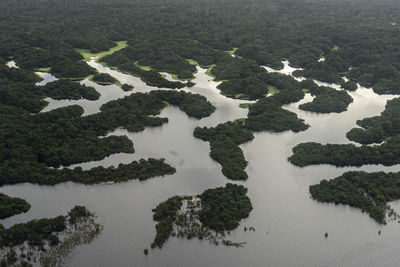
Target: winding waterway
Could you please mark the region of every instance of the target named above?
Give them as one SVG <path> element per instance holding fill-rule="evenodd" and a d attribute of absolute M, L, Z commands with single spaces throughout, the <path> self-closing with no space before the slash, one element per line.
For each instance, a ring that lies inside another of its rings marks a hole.
<path fill-rule="evenodd" d="M 115 154 L 100 161 L 78 164 L 86 169 L 99 165 L 108 166 L 148 157 L 163 158 L 177 169 L 177 174 L 155 178 L 143 182 L 135 181 L 109 185 L 82 185 L 69 182 L 53 186 L 42 186 L 27 184 L 3 186 L 1 192 L 26 199 L 32 206 L 30 212 L 0 221 L 6 226 L 36 218 L 56 216 L 67 212 L 75 205 L 84 205 L 97 214 L 104 227 L 103 234 L 92 243 L 78 248 L 68 265 L 73 266 L 294 266 L 373 266 L 396 265 L 400 260 L 400 224 L 392 221 L 385 226 L 379 225 L 359 210 L 340 205 L 323 204 L 312 200 L 308 192 L 309 185 L 318 183 L 322 179 L 331 179 L 348 170 L 385 171 L 400 171 L 399 166 L 388 167 L 377 165 L 369 165 L 358 168 L 339 168 L 328 165 L 313 166 L 298 168 L 287 161 L 293 147 L 302 142 L 312 141 L 324 143 L 349 143 L 344 134 L 353 127 L 357 119 L 378 115 L 383 110 L 387 100 L 394 96 L 378 96 L 370 89 L 360 87 L 350 94 L 354 99 L 346 113 L 319 114 L 298 110 L 298 104 L 312 100 L 310 95 L 298 103 L 285 106 L 288 110 L 295 112 L 311 126 L 308 130 L 297 134 L 292 132 L 276 133 L 263 132 L 255 134 L 255 139 L 241 146 L 249 163 L 246 170 L 249 175 L 248 181 L 240 183 L 246 186 L 254 208 L 248 219 L 243 220 L 237 230 L 232 232 L 234 241 L 247 242 L 243 248 L 215 246 L 205 241 L 171 238 L 162 250 L 152 249 L 147 257 L 143 253 L 143 249 L 149 246 L 155 235 L 155 223 L 152 219 L 152 209 L 160 202 L 174 195 L 191 195 L 200 193 L 206 189 L 225 185 L 229 180 L 222 175 L 220 165 L 209 158 L 209 144 L 193 137 L 193 129 L 198 126 L 214 126 L 220 123 L 246 117 L 248 111 L 239 107 L 239 103 L 247 102 L 223 97 L 216 88 L 218 84 L 205 74 L 205 69 L 198 68 L 194 87 L 183 89 L 206 96 L 218 108 L 212 116 L 199 120 L 190 118 L 177 108 L 170 106 L 163 110 L 159 116 L 169 117 L 169 122 L 159 127 L 147 128 L 141 132 L 132 134 L 122 129 L 115 130 L 111 135 L 126 135 L 133 140 L 136 152 L 132 154 Z M 99 101 L 75 100 L 59 101 L 48 99 L 49 104 L 44 111 L 67 105 L 76 104 L 83 106 L 86 115 L 96 113 L 102 104 L 135 92 L 145 92 L 156 89 L 146 85 L 138 78 L 104 67 L 92 60 L 89 64 L 100 71 L 111 74 L 123 83 L 134 85 L 133 91 L 125 92 L 115 85 L 102 86 L 85 79 L 82 83 L 95 87 L 101 94 Z M 293 71 L 286 62 L 282 73 L 289 74 Z M 257 232 L 242 231 L 244 226 L 253 226 Z M 391 207 L 400 212 L 400 202 L 393 202 Z M 329 232 L 329 238 L 324 237 L 325 232 Z"/>

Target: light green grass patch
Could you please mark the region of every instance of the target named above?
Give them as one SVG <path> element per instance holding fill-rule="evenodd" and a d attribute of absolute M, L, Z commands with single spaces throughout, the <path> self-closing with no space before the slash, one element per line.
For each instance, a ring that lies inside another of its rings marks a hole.
<path fill-rule="evenodd" d="M 177 78 L 179 77 L 175 74 L 171 74 L 171 78 L 178 81 L 190 81 L 194 79 L 194 77 L 190 78 L 183 78 L 185 79 Z M 197 72 L 196 70 L 193 74 Z"/>
<path fill-rule="evenodd" d="M 279 89 L 278 89 L 274 86 L 268 85 L 268 94 L 270 94 L 274 95 L 280 92 Z"/>
<path fill-rule="evenodd" d="M 238 107 L 246 109 L 253 105 L 253 103 L 242 103 L 238 105 L 240 106 Z"/>
<path fill-rule="evenodd" d="M 217 78 L 211 73 L 212 67 L 213 67 L 216 65 L 209 67 L 206 72 L 206 74 L 214 79 Z"/>
<path fill-rule="evenodd" d="M 51 71 L 51 67 L 46 67 L 48 68 L 39 68 L 36 70 L 43 72 L 50 72 Z"/>
<path fill-rule="evenodd" d="M 196 60 L 190 59 L 186 59 L 187 62 L 192 65 L 199 65 L 199 64 Z"/>
<path fill-rule="evenodd" d="M 340 49 L 340 47 L 336 45 L 332 48 L 332 51 L 336 51 Z"/>
<path fill-rule="evenodd" d="M 234 48 L 231 50 L 227 51 L 228 54 L 233 55 L 234 55 L 238 48 Z"/>
<path fill-rule="evenodd" d="M 118 41 L 117 44 L 117 46 L 111 48 L 107 51 L 103 51 L 98 53 L 92 53 L 87 49 L 76 49 L 76 51 L 78 51 L 84 57 L 85 61 L 90 61 L 91 58 L 96 58 L 96 61 L 107 55 L 110 55 L 114 53 L 115 52 L 127 47 L 128 46 L 127 41 Z"/>
<path fill-rule="evenodd" d="M 303 89 L 301 90 L 305 93 L 308 93 L 309 91 L 309 89 Z"/>
<path fill-rule="evenodd" d="M 234 98 L 239 99 L 248 99 L 248 98 L 245 94 L 239 93 L 241 94 L 236 94 L 234 97 Z"/>
<path fill-rule="evenodd" d="M 246 120 L 246 118 L 238 118 L 240 119 L 236 119 L 234 122 L 241 124 L 244 124 Z"/>
<path fill-rule="evenodd" d="M 153 69 L 149 66 L 145 66 L 139 65 L 138 61 L 135 61 L 134 64 L 141 69 L 145 71 L 149 71 Z"/>

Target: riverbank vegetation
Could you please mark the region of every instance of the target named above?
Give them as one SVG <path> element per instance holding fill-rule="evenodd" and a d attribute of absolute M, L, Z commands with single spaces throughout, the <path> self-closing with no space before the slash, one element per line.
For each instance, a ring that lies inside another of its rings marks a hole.
<path fill-rule="evenodd" d="M 302 104 L 298 107 L 303 110 L 321 113 L 339 113 L 343 112 L 347 110 L 349 104 L 353 102 L 352 97 L 345 91 L 341 91 L 328 87 L 320 87 L 317 89 L 313 89 L 309 91 L 315 97 L 312 102 Z"/>
<path fill-rule="evenodd" d="M 203 225 L 218 232 L 225 231 L 235 230 L 239 225 L 240 220 L 247 217 L 252 209 L 252 205 L 249 198 L 247 196 L 247 189 L 240 185 L 230 184 L 228 183 L 225 187 L 221 187 L 214 189 L 209 189 L 203 192 L 199 197 L 201 200 L 200 220 Z"/>
<path fill-rule="evenodd" d="M 362 128 L 354 128 L 349 131 L 346 135 L 348 139 L 362 144 L 380 143 L 389 138 L 395 135 L 400 134 L 400 98 L 396 98 L 388 101 L 383 112 L 378 116 L 363 119 L 357 121 L 357 125 Z"/>
<path fill-rule="evenodd" d="M 244 170 L 247 166 L 247 162 L 244 157 L 243 153 L 239 146 L 241 144 L 252 140 L 254 137 L 251 131 L 243 127 L 243 123 L 239 121 L 229 122 L 217 126 L 213 128 L 204 127 L 204 128 L 197 127 L 194 131 L 194 137 L 210 142 L 210 157 L 222 165 L 222 172 L 228 179 L 235 180 L 245 180 L 249 177 Z"/>
<path fill-rule="evenodd" d="M 43 87 L 44 94 L 52 98 L 57 100 L 64 99 L 70 99 L 77 100 L 82 98 L 90 100 L 95 100 L 99 99 L 100 95 L 94 88 L 72 81 L 68 79 L 59 79 L 59 80 L 45 84 Z"/>
<path fill-rule="evenodd" d="M 154 87 L 164 88 L 179 89 L 184 87 L 194 85 L 191 82 L 183 83 L 179 81 L 170 81 L 164 78 L 158 71 L 151 69 L 144 69 L 137 65 L 132 57 L 132 54 L 130 54 L 128 49 L 123 49 L 111 55 L 106 56 L 100 61 L 111 67 L 117 68 L 118 70 L 140 77 L 143 82 L 150 86 L 156 86 Z M 188 62 L 184 61 L 187 65 L 192 66 Z"/>
<path fill-rule="evenodd" d="M 105 73 L 95 73 L 91 78 L 91 80 L 99 84 L 103 85 L 118 84 L 116 85 L 120 84 L 120 83 L 117 79 L 113 77 L 109 74 Z"/>
<path fill-rule="evenodd" d="M 252 205 L 247 195 L 247 189 L 241 185 L 227 184 L 226 186 L 213 189 L 209 189 L 197 196 L 174 196 L 165 201 L 160 203 L 153 211 L 154 212 L 153 219 L 158 222 L 156 225 L 156 236 L 154 241 L 151 245 L 152 249 L 156 247 L 161 248 L 171 236 L 175 236 L 188 239 L 197 238 L 201 240 L 205 239 L 216 245 L 221 244 L 229 246 L 242 246 L 242 243 L 235 243 L 225 239 L 228 232 L 237 228 L 241 220 L 248 217 L 252 209 Z"/>
<path fill-rule="evenodd" d="M 95 222 L 95 215 L 82 206 L 76 206 L 69 211 L 67 216 L 60 216 L 53 218 L 34 219 L 26 223 L 16 224 L 6 230 L 3 226 L 0 230 L 0 243 L 1 247 L 0 254 L 1 258 L 0 263 L 3 266 L 31 266 L 39 263 L 43 266 L 54 266 L 62 264 L 76 246 L 89 243 L 101 233 L 102 227 L 99 223 Z M 15 253 L 17 248 L 20 253 Z"/>
<path fill-rule="evenodd" d="M 27 212 L 30 208 L 31 207 L 29 203 L 22 199 L 14 197 L 11 197 L 2 193 L 0 193 L 0 219 L 4 219 L 12 216 L 18 214 L 22 213 Z"/>
<path fill-rule="evenodd" d="M 160 99 L 167 102 L 172 105 L 177 106 L 189 116 L 199 119 L 210 116 L 214 112 L 216 108 L 207 100 L 207 98 L 198 94 L 187 93 L 182 91 L 178 92 L 174 91 L 160 90 L 152 91 L 148 94 L 155 96 Z"/>
<path fill-rule="evenodd" d="M 0 65 L 0 104 L 7 106 L 13 106 L 24 109 L 32 113 L 36 113 L 45 107 L 47 102 L 43 100 L 47 97 L 50 97 L 56 99 L 79 99 L 84 98 L 90 100 L 97 100 L 100 95 L 95 89 L 67 79 L 61 79 L 47 84 L 43 86 L 37 86 L 34 84 L 42 79 L 31 71 L 19 68 L 10 68 Z"/>
<path fill-rule="evenodd" d="M 134 87 L 134 86 L 127 84 L 122 84 L 121 87 L 122 90 L 125 91 L 131 91 Z"/>
<path fill-rule="evenodd" d="M 352 207 L 358 208 L 367 213 L 376 221 L 381 224 L 386 224 L 386 215 L 394 216 L 395 215 L 387 204 L 389 202 L 400 199 L 400 187 L 398 186 L 400 182 L 400 173 L 386 173 L 382 172 L 370 173 L 353 171 L 351 172 L 347 172 L 340 176 L 331 180 L 322 180 L 319 184 L 310 186 L 310 192 L 312 197 L 318 201 L 331 203 L 348 205 Z"/>
<path fill-rule="evenodd" d="M 157 247 L 162 248 L 163 244 L 167 241 L 171 234 L 173 230 L 173 225 L 176 218 L 178 210 L 182 207 L 182 197 L 178 196 L 174 196 L 165 201 L 158 204 L 156 208 L 152 210 L 154 214 L 153 215 L 153 219 L 158 222 L 156 226 L 156 236 L 152 244 L 151 243 L 151 248 Z"/>
<path fill-rule="evenodd" d="M 365 164 L 382 164 L 386 166 L 396 165 L 400 163 L 400 135 L 396 135 L 381 145 L 370 146 L 364 145 L 360 147 L 350 144 L 327 144 L 325 145 L 313 142 L 303 143 L 298 145 L 293 148 L 293 155 L 289 157 L 289 161 L 294 164 L 302 167 L 317 164 L 331 164 L 337 166 L 361 166 Z"/>
<path fill-rule="evenodd" d="M 258 132 L 259 131 L 265 131 L 280 132 L 290 130 L 297 132 L 306 130 L 309 126 L 303 122 L 305 121 L 298 118 L 296 114 L 281 107 L 282 104 L 277 99 L 285 97 L 283 92 L 270 97 L 258 100 L 257 102 L 249 107 L 248 117 L 245 121 L 244 126 L 250 130 Z"/>

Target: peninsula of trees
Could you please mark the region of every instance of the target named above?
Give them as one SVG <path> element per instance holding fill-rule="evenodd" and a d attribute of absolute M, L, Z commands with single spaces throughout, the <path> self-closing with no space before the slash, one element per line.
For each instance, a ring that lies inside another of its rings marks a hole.
<path fill-rule="evenodd" d="M 370 173 L 352 171 L 354 172 L 347 172 L 340 176 L 331 180 L 322 180 L 319 184 L 310 186 L 310 192 L 312 197 L 318 201 L 339 204 L 343 204 L 358 208 L 367 213 L 380 224 L 386 224 L 386 214 L 394 216 L 394 213 L 386 203 L 400 199 L 400 189 L 399 185 L 400 181 L 400 173 L 386 173 L 382 172 Z"/>
<path fill-rule="evenodd" d="M 2 193 L 0 193 L 0 219 L 4 219 L 14 215 L 22 213 L 27 212 L 30 208 L 31 207 L 29 203 L 22 199 L 14 197 L 11 197 Z"/>

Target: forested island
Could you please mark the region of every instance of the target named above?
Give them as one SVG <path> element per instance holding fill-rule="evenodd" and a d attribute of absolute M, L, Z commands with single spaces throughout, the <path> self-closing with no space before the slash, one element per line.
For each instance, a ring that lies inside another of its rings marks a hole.
<path fill-rule="evenodd" d="M 230 246 L 241 246 L 241 243 L 233 243 L 225 238 L 225 233 L 238 227 L 240 221 L 248 216 L 252 209 L 252 205 L 247 195 L 247 189 L 243 186 L 228 183 L 225 187 L 221 187 L 213 189 L 209 189 L 197 196 L 174 196 L 159 204 L 153 211 L 154 212 L 153 219 L 158 222 L 156 226 L 156 236 L 151 246 L 153 248 L 157 247 L 161 249 L 170 236 L 175 236 L 190 239 L 195 237 L 201 240 L 205 239 L 217 245 L 221 243 Z"/>
<path fill-rule="evenodd" d="M 316 112 L 323 113 L 329 113 L 333 112 L 336 113 L 340 113 L 347 110 L 348 105 L 353 101 L 350 95 L 345 91 L 339 91 L 332 88 L 326 87 L 320 87 L 317 89 L 311 89 L 310 91 L 311 95 L 315 96 L 312 102 L 302 104 L 298 107 L 303 110 Z"/>
<path fill-rule="evenodd" d="M 289 157 L 289 161 L 298 166 L 302 167 L 315 164 L 331 164 L 337 166 L 361 166 L 365 164 L 382 164 L 388 166 L 394 165 L 400 163 L 400 135 L 396 135 L 381 145 L 368 146 L 366 145 L 359 147 L 352 144 L 328 144 L 324 145 L 317 143 L 311 142 L 299 144 L 293 148 L 293 155 Z"/>
<path fill-rule="evenodd" d="M 33 220 L 26 223 L 15 224 L 11 227 L 6 229 L 1 225 L 0 234 L 0 244 L 2 248 L 7 248 L 7 251 L 2 250 L 0 254 L 0 262 L 1 266 L 33 266 L 32 264 L 44 266 L 53 266 L 62 264 L 66 257 L 68 257 L 74 247 L 83 244 L 88 244 L 102 232 L 102 226 L 95 221 L 95 215 L 82 206 L 76 206 L 70 210 L 66 216 L 61 215 L 54 218 L 46 218 Z M 19 253 L 15 252 L 18 248 Z"/>
<path fill-rule="evenodd" d="M 56 81 L 49 83 L 43 86 L 43 93 L 49 97 L 59 100 L 62 99 L 68 99 L 75 100 L 83 98 L 90 100 L 95 100 L 99 99 L 100 95 L 93 87 L 89 87 L 67 79 L 61 79 Z"/>
<path fill-rule="evenodd" d="M 106 73 L 97 73 L 92 76 L 94 77 L 91 77 L 91 80 L 97 83 L 102 85 L 119 84 L 119 81 L 110 75 Z"/>

